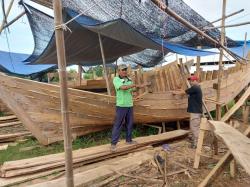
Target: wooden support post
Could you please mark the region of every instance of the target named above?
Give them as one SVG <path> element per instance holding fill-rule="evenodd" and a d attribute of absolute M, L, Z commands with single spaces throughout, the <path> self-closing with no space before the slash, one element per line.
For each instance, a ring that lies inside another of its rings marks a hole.
<path fill-rule="evenodd" d="M 202 148 L 204 140 L 205 135 L 205 131 L 210 131 L 210 127 L 206 118 L 202 118 L 201 121 L 200 126 L 200 130 L 197 144 L 196 153 L 195 151 L 194 166 L 192 167 L 197 168 L 199 167 L 200 159 L 202 152 Z"/>
<path fill-rule="evenodd" d="M 222 79 L 223 71 L 223 48 L 220 48 L 219 65 L 219 73 L 218 77 L 217 94 L 217 98 L 216 96 L 217 102 L 220 102 L 221 88 Z M 225 37 L 225 22 L 226 6 L 226 0 L 223 0 L 223 7 L 222 16 L 222 20 L 221 27 L 222 25 L 221 34 L 221 45 L 224 45 Z M 221 105 L 216 104 L 216 119 L 218 122 L 221 118 Z"/>
<path fill-rule="evenodd" d="M 103 45 L 101 37 L 102 36 L 98 33 L 99 42 L 101 51 L 102 58 L 103 64 L 103 70 L 106 83 L 108 94 L 109 95 L 111 95 L 111 91 L 110 89 L 108 77 L 107 75 L 106 62 L 104 51 Z"/>
<path fill-rule="evenodd" d="M 233 179 L 235 177 L 236 173 L 236 161 L 234 160 L 233 159 L 230 163 L 230 175 Z"/>
<path fill-rule="evenodd" d="M 245 57 L 245 53 L 247 45 L 246 46 L 247 38 L 247 31 L 245 34 L 244 44 L 243 53 L 243 59 Z M 247 63 L 247 61 L 244 62 Z"/>
<path fill-rule="evenodd" d="M 196 77 L 197 75 L 200 79 L 200 65 L 201 57 L 199 56 L 197 56 L 196 65 Z M 197 49 L 201 49 L 201 46 L 197 46 Z"/>
<path fill-rule="evenodd" d="M 60 83 L 60 92 L 61 104 L 62 122 L 63 126 L 64 144 L 65 155 L 66 179 L 66 183 L 67 187 L 73 187 L 74 185 L 73 173 L 72 154 L 72 141 L 71 130 L 69 122 L 68 101 L 67 75 L 66 72 L 66 63 L 65 48 L 63 28 L 59 26 L 63 23 L 62 14 L 62 4 L 61 0 L 54 0 L 53 3 L 54 14 L 55 28 L 56 43 L 57 51 L 57 55 L 59 71 Z"/>
<path fill-rule="evenodd" d="M 15 0 L 11 0 L 7 10 L 6 12 L 6 16 L 5 18 L 3 14 L 3 19 L 1 24 L 0 27 L 0 35 L 2 31 L 7 20 L 7 18 L 13 5 L 14 1 Z"/>
<path fill-rule="evenodd" d="M 178 130 L 181 129 L 181 125 L 180 121 L 177 121 L 177 128 Z"/>
<path fill-rule="evenodd" d="M 166 131 L 166 123 L 164 122 L 162 122 L 162 132 L 165 133 Z"/>
<path fill-rule="evenodd" d="M 23 11 L 23 12 L 19 14 L 19 15 L 9 22 L 3 26 L 3 30 L 11 25 L 21 18 L 21 17 L 25 15 L 25 11 Z"/>
<path fill-rule="evenodd" d="M 82 66 L 80 65 L 78 65 L 78 82 L 79 86 L 81 86 L 82 78 Z"/>
<path fill-rule="evenodd" d="M 250 110 L 250 106 L 244 106 L 242 107 L 242 111 L 243 117 L 242 115 L 243 119 L 243 123 L 246 125 L 248 125 L 249 115 Z"/>
<path fill-rule="evenodd" d="M 210 172 L 206 177 L 198 186 L 199 187 L 203 187 L 207 186 L 212 183 L 215 179 L 217 177 L 218 177 L 221 172 L 229 162 L 233 160 L 233 157 L 230 151 L 227 151 L 227 152 L 220 160 L 217 164 Z M 249 136 L 250 134 L 250 127 L 249 127 L 244 131 L 244 135 Z"/>
<path fill-rule="evenodd" d="M 50 82 L 50 73 L 47 73 L 47 80 L 49 84 Z"/>

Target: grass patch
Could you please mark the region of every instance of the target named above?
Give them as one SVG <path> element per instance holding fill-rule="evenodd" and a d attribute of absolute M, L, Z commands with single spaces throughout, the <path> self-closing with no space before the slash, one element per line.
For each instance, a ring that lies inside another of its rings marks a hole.
<path fill-rule="evenodd" d="M 23 159 L 36 157 L 51 154 L 63 152 L 64 148 L 63 147 L 63 141 L 52 144 L 48 146 L 41 146 L 37 140 L 33 138 L 29 138 L 27 141 L 18 143 L 16 146 L 9 146 L 7 150 L 4 150 L 0 151 L 0 164 L 2 164 L 7 161 L 10 161 Z M 86 148 L 101 145 L 110 143 L 111 131 L 111 129 L 109 129 L 104 131 L 93 133 L 80 137 L 73 141 L 72 146 L 73 150 L 76 150 L 82 148 Z M 157 134 L 157 129 L 149 127 L 141 126 L 135 126 L 133 133 L 133 138 L 137 137 L 150 135 L 155 134 Z M 27 148 L 28 147 L 35 147 L 34 149 L 25 151 L 19 151 L 23 148 Z M 121 135 L 121 139 L 125 139 L 125 131 L 122 131 Z"/>
<path fill-rule="evenodd" d="M 4 112 L 0 112 L 0 117 L 1 117 L 5 116 Z"/>
<path fill-rule="evenodd" d="M 231 101 L 227 104 L 229 111 L 235 104 L 235 103 L 233 100 Z M 211 115 L 215 120 L 216 116 L 216 110 L 214 110 L 210 112 Z M 223 106 L 221 113 L 222 118 L 224 116 L 226 112 L 224 107 Z M 235 113 L 240 112 L 242 112 L 240 110 L 242 109 L 240 109 Z"/>

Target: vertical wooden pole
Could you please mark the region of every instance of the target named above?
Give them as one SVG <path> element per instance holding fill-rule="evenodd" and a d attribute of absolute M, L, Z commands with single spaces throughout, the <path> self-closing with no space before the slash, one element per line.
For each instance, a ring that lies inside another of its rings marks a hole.
<path fill-rule="evenodd" d="M 197 75 L 200 79 L 200 67 L 201 57 L 199 56 L 197 56 L 196 63 L 196 77 Z M 201 46 L 197 46 L 197 49 L 201 49 Z"/>
<path fill-rule="evenodd" d="M 61 110 L 62 116 L 63 131 L 64 139 L 65 160 L 66 174 L 66 183 L 67 187 L 73 187 L 74 185 L 73 174 L 72 153 L 72 139 L 70 126 L 69 122 L 68 103 L 68 93 L 67 84 L 66 63 L 65 49 L 64 36 L 63 29 L 59 27 L 63 22 L 62 15 L 62 4 L 61 0 L 54 0 L 53 3 L 54 14 L 55 28 L 56 43 L 57 49 L 57 55 L 59 71 L 60 85 Z"/>
<path fill-rule="evenodd" d="M 0 35 L 4 27 L 6 21 L 11 9 L 14 2 L 14 0 L 11 0 L 7 10 L 6 12 L 6 16 L 5 18 L 3 14 L 3 19 L 1 24 L 0 27 Z"/>
<path fill-rule="evenodd" d="M 220 102 L 221 88 L 222 79 L 223 71 L 223 48 L 220 48 L 219 65 L 219 73 L 218 78 L 217 95 L 217 99 L 216 99 L 218 103 Z M 225 46 L 224 45 L 225 35 L 225 22 L 226 6 L 226 0 L 223 0 L 223 5 L 222 16 L 222 20 L 221 27 L 222 25 L 221 32 L 221 45 Z M 221 118 L 221 106 L 222 105 L 218 104 L 216 106 L 216 120 L 220 120 Z"/>
<path fill-rule="evenodd" d="M 79 86 L 81 86 L 82 78 L 82 66 L 80 65 L 78 65 L 78 80 Z"/>
<path fill-rule="evenodd" d="M 101 37 L 102 36 L 98 33 L 99 42 L 101 51 L 102 59 L 103 63 L 103 67 L 104 75 L 106 83 L 108 94 L 109 95 L 111 95 L 111 93 L 108 79 L 106 66 L 106 62 L 105 58 L 103 45 Z"/>
<path fill-rule="evenodd" d="M 47 78 L 49 84 L 50 82 L 50 73 L 47 73 Z"/>
<path fill-rule="evenodd" d="M 250 106 L 243 106 L 242 109 L 243 117 L 243 121 L 244 125 L 248 125 L 249 116 L 250 110 Z"/>
<path fill-rule="evenodd" d="M 247 31 L 245 34 L 244 44 L 243 53 L 243 59 L 245 57 L 245 53 L 246 49 L 247 45 L 246 47 L 247 35 Z M 244 62 L 247 63 L 247 61 Z"/>

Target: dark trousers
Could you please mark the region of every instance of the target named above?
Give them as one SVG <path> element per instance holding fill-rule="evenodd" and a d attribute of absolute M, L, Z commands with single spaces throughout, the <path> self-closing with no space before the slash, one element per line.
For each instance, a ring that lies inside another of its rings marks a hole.
<path fill-rule="evenodd" d="M 112 133 L 111 144 L 116 145 L 119 139 L 120 135 L 123 125 L 124 123 L 126 130 L 126 142 L 128 142 L 132 141 L 133 120 L 133 107 L 118 107 L 117 105 L 116 109 L 116 113 L 115 122 L 113 126 Z"/>

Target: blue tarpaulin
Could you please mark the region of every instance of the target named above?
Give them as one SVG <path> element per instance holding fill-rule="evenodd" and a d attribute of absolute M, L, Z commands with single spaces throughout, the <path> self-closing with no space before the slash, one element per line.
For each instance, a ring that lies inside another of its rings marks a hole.
<path fill-rule="evenodd" d="M 34 74 L 46 72 L 56 68 L 56 66 L 54 65 L 29 65 L 22 61 L 26 59 L 27 59 L 29 55 L 27 54 L 16 53 L 3 51 L 0 51 L 0 71 L 3 72 L 22 76 L 26 76 Z"/>

